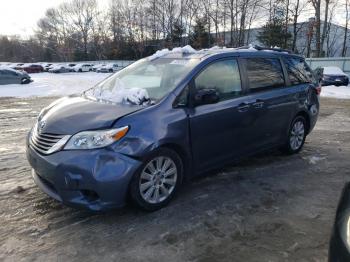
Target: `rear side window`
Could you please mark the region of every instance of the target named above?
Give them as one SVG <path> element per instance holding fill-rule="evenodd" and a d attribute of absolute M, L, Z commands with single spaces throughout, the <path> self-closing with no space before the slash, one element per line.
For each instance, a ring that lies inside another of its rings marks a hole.
<path fill-rule="evenodd" d="M 286 66 L 287 71 L 289 79 L 292 85 L 296 85 L 300 84 L 309 83 L 315 82 L 315 80 L 311 70 L 305 62 L 304 60 L 299 58 L 285 57 L 283 60 Z"/>
<path fill-rule="evenodd" d="M 258 91 L 273 88 L 282 87 L 285 83 L 281 64 L 279 59 L 271 58 L 246 58 L 246 65 L 247 75 L 249 86 L 251 91 Z"/>
<path fill-rule="evenodd" d="M 241 95 L 242 90 L 241 85 L 240 75 L 237 61 L 234 59 L 229 59 L 231 60 L 226 60 L 215 62 L 206 67 L 195 79 L 195 85 L 196 89 L 208 89 L 215 88 L 218 92 L 220 97 L 220 101 L 232 98 Z"/>

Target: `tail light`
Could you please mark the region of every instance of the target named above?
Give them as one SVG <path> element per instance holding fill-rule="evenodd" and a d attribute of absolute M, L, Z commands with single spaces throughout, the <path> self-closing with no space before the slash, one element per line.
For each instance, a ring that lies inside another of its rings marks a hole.
<path fill-rule="evenodd" d="M 320 84 L 319 86 L 317 86 L 315 90 L 316 90 L 316 94 L 319 95 L 321 94 L 321 91 L 322 89 Z"/>

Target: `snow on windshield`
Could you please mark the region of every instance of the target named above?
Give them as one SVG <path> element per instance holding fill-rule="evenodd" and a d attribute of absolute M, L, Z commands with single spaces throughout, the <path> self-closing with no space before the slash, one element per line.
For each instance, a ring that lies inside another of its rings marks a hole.
<path fill-rule="evenodd" d="M 180 56 L 175 56 L 175 58 L 163 57 L 165 53 L 174 52 L 180 52 L 180 47 L 176 49 L 173 51 L 160 51 L 152 56 L 138 61 L 118 72 L 91 89 L 86 91 L 84 94 L 98 100 L 111 102 L 114 103 L 121 103 L 138 105 L 151 104 L 161 99 L 174 89 L 177 85 L 201 60 L 194 58 L 188 58 Z M 187 47 L 181 49 L 185 52 L 192 52 L 191 48 Z"/>
<path fill-rule="evenodd" d="M 112 101 L 115 103 L 123 103 L 128 104 L 141 105 L 148 102 L 150 98 L 146 89 L 134 87 L 132 88 L 127 88 L 124 82 L 120 79 L 116 77 L 115 83 L 112 89 L 91 89 L 92 94 L 91 95 L 99 99 L 103 100 Z M 86 93 L 89 95 L 89 92 Z"/>

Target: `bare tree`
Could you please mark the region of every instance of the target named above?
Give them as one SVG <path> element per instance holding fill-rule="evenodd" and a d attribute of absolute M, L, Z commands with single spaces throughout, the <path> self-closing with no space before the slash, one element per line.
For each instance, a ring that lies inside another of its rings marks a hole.
<path fill-rule="evenodd" d="M 311 2 L 314 8 L 315 12 L 315 21 L 316 31 L 315 35 L 316 39 L 316 55 L 318 58 L 321 54 L 321 1 L 323 0 L 311 0 Z"/>
<path fill-rule="evenodd" d="M 348 27 L 350 16 L 350 0 L 345 0 L 345 24 L 344 35 L 342 49 L 342 56 L 345 57 L 347 52 L 347 43 L 348 31 Z"/>

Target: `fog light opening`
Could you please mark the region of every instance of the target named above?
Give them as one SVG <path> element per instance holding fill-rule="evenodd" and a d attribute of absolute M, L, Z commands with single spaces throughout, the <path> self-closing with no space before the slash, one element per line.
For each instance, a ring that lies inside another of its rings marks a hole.
<path fill-rule="evenodd" d="M 98 194 L 94 191 L 90 190 L 81 190 L 82 195 L 90 202 L 98 200 L 99 198 Z"/>

